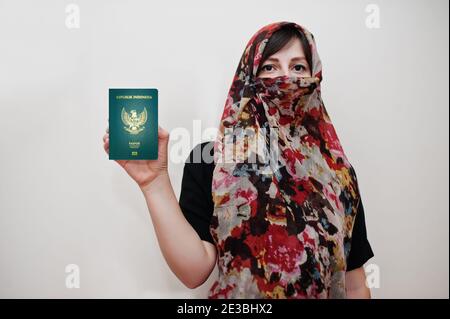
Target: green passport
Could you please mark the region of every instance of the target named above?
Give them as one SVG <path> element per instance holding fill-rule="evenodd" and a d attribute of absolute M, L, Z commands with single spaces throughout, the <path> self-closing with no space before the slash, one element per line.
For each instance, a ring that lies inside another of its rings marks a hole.
<path fill-rule="evenodd" d="M 109 89 L 109 159 L 114 160 L 152 160 L 157 159 L 158 153 L 158 89 Z"/>

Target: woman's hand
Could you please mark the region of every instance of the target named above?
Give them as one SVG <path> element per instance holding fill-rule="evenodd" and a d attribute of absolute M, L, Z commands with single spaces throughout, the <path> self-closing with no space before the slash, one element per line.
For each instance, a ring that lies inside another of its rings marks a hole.
<path fill-rule="evenodd" d="M 158 158 L 155 160 L 115 160 L 119 165 L 123 167 L 128 174 L 139 186 L 143 190 L 151 184 L 157 177 L 168 173 L 168 147 L 169 133 L 158 125 Z M 106 133 L 103 137 L 104 145 L 104 149 L 107 154 L 109 154 L 109 127 L 106 128 Z"/>

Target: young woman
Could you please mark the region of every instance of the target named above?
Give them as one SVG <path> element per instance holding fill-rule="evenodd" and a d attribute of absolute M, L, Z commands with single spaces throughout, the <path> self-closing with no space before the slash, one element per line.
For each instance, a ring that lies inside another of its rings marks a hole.
<path fill-rule="evenodd" d="M 364 263 L 374 255 L 366 235 L 363 207 L 354 170 L 345 155 L 320 95 L 322 70 L 313 35 L 303 27 L 291 22 L 279 22 L 263 27 L 249 41 L 239 63 L 221 118 L 217 139 L 212 142 L 201 143 L 193 149 L 185 164 L 179 203 L 174 194 L 167 171 L 167 147 L 169 134 L 160 127 L 158 161 L 117 161 L 141 188 L 147 203 L 161 250 L 170 268 L 188 288 L 198 287 L 207 279 L 217 263 L 220 274 L 209 291 L 208 298 L 370 298 L 370 292 L 365 283 Z M 109 150 L 108 128 L 104 138 L 104 149 Z"/>

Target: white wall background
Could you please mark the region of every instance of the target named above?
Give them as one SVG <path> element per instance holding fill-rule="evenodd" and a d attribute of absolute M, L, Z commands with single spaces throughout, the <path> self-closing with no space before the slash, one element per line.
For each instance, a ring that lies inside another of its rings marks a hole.
<path fill-rule="evenodd" d="M 201 120 L 201 131 L 217 126 L 233 74 L 247 41 L 262 25 L 281 20 L 294 21 L 307 27 L 315 36 L 324 67 L 323 98 L 348 156 L 356 168 L 366 211 L 368 235 L 376 256 L 368 262 L 380 266 L 380 288 L 371 290 L 375 298 L 449 298 L 449 41 L 449 5 L 447 0 L 311 1 L 287 0 L 221 1 L 50 1 L 0 0 L 0 225 L 0 298 L 157 297 L 205 297 L 213 278 L 196 290 L 186 289 L 169 270 L 160 252 L 142 193 L 124 171 L 104 153 L 102 138 L 107 124 L 109 87 L 158 87 L 160 94 L 159 124 L 170 131 L 184 127 L 193 135 L 195 120 Z M 81 288 L 68 290 L 65 286 L 65 266 L 72 263 L 79 265 L 81 272 Z M 67 29 L 65 7 L 72 2 L 80 7 L 80 29 Z M 380 29 L 367 29 L 365 8 L 372 2 L 380 7 Z M 170 173 L 175 192 L 179 195 L 183 164 L 171 153 Z M 186 146 L 188 150 L 201 140 L 193 136 Z M 170 145 L 174 147 L 180 142 L 174 139 Z"/>

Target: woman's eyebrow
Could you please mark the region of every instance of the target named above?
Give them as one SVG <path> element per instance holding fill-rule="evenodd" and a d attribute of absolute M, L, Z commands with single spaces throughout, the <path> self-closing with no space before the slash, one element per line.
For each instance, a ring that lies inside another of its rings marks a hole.
<path fill-rule="evenodd" d="M 291 59 L 292 62 L 301 61 L 305 61 L 305 62 L 307 61 L 305 57 L 295 57 Z"/>
<path fill-rule="evenodd" d="M 295 57 L 291 59 L 291 62 L 302 61 L 307 62 L 306 58 L 302 56 L 298 56 L 300 57 Z M 267 58 L 266 62 L 274 62 L 278 63 L 279 61 L 279 59 L 274 57 L 269 57 L 271 58 Z"/>
<path fill-rule="evenodd" d="M 266 62 L 279 62 L 279 59 L 271 57 L 272 58 L 268 58 L 267 57 Z"/>

